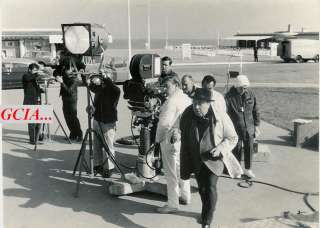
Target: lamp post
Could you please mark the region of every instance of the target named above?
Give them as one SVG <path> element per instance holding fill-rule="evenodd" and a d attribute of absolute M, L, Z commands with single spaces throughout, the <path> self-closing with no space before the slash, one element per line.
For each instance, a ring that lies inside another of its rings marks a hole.
<path fill-rule="evenodd" d="M 165 34 L 166 36 L 166 40 L 165 43 L 166 41 L 165 45 L 165 49 L 168 49 L 168 16 L 166 16 L 166 25 L 165 23 L 166 27 L 166 34 Z"/>
<path fill-rule="evenodd" d="M 151 36 L 150 32 L 151 34 L 150 29 L 150 0 L 148 0 L 147 11 L 147 36 L 148 44 L 147 48 L 150 49 L 151 47 Z"/>
<path fill-rule="evenodd" d="M 128 4 L 127 9 L 128 25 L 128 61 L 129 63 L 132 55 L 131 50 L 131 24 L 130 9 L 130 0 L 128 0 L 127 3 Z M 130 78 L 130 75 L 129 76 Z"/>

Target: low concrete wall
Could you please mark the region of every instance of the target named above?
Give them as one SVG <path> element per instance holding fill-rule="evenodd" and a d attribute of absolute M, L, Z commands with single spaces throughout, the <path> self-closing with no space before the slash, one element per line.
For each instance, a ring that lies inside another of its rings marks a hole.
<path fill-rule="evenodd" d="M 317 119 L 312 120 L 300 119 L 295 119 L 297 120 L 293 120 L 294 128 L 293 137 L 294 145 L 297 147 L 308 147 L 318 149 L 319 145 L 319 120 Z"/>

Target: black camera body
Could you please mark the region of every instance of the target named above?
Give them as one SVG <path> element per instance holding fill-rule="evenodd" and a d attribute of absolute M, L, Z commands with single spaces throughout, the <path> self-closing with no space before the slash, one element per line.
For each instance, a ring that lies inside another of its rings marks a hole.
<path fill-rule="evenodd" d="M 158 82 L 154 80 L 161 75 L 161 60 L 159 55 L 155 54 L 138 54 L 133 56 L 130 62 L 130 72 L 132 79 L 125 81 L 123 85 L 124 99 L 127 99 L 129 104 L 129 109 L 133 111 L 133 115 L 139 118 L 143 119 L 144 124 L 146 124 L 146 120 L 149 122 L 153 122 L 153 120 L 158 118 L 159 112 L 160 107 L 163 99 L 164 89 L 160 87 Z M 141 121 L 137 121 L 137 125 L 141 123 Z"/>

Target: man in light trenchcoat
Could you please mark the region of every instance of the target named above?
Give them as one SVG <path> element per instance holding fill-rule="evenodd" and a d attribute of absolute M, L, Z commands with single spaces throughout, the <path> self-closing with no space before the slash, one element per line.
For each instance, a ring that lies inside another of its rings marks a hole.
<path fill-rule="evenodd" d="M 193 104 L 186 108 L 181 117 L 180 124 L 181 135 L 180 166 L 181 178 L 185 180 L 189 179 L 191 174 L 194 173 L 198 184 L 199 193 L 201 198 L 202 204 L 201 218 L 199 220 L 203 227 L 209 227 L 212 222 L 217 200 L 217 186 L 218 176 L 222 174 L 225 162 L 227 168 L 230 168 L 230 160 L 234 163 L 236 172 L 232 171 L 233 176 L 237 176 L 242 174 L 241 166 L 233 156 L 231 152 L 237 142 L 238 138 L 232 123 L 228 115 L 224 112 L 215 110 L 215 107 L 211 105 L 211 92 L 203 88 L 197 88 L 193 100 Z"/>

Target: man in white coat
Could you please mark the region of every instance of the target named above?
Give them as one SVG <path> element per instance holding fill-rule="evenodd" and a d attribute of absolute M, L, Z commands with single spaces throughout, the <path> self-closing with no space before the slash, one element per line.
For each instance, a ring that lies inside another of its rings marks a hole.
<path fill-rule="evenodd" d="M 168 201 L 166 205 L 157 209 L 158 213 L 173 213 L 179 210 L 179 186 L 180 184 L 181 197 L 181 201 L 186 204 L 190 203 L 191 197 L 189 180 L 181 180 L 180 177 L 180 133 L 179 127 L 180 117 L 183 112 L 192 102 L 190 98 L 180 89 L 180 82 L 178 77 L 169 76 L 164 79 L 163 84 L 166 89 L 167 99 L 161 108 L 159 118 L 156 134 L 156 143 L 160 143 L 164 172 L 167 183 L 167 191 Z"/>

